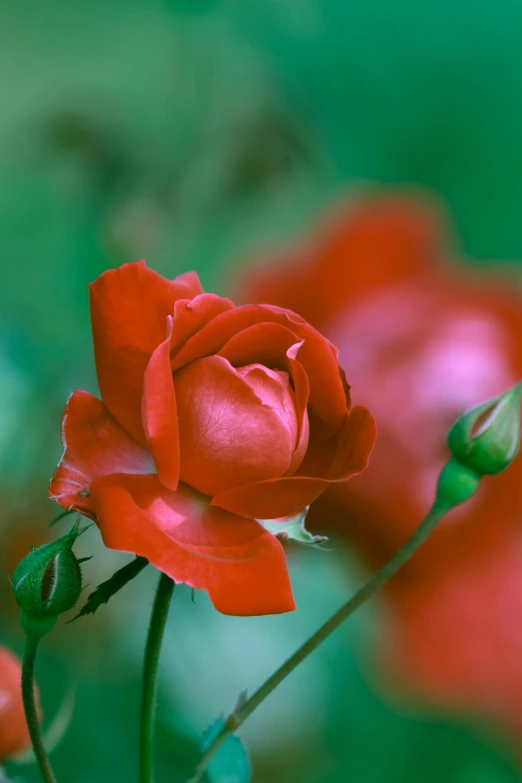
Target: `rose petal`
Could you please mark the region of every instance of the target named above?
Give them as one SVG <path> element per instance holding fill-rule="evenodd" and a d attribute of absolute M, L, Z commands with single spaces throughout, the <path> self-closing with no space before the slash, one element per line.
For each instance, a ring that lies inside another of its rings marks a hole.
<path fill-rule="evenodd" d="M 298 469 L 302 463 L 309 445 L 310 428 L 308 411 L 307 409 L 310 393 L 310 388 L 307 374 L 300 362 L 295 359 L 295 358 L 302 343 L 289 347 L 287 354 L 291 377 L 293 379 L 295 391 L 295 397 L 296 415 L 298 423 L 298 440 L 287 475 L 293 475 Z"/>
<path fill-rule="evenodd" d="M 292 476 L 255 483 L 223 492 L 213 498 L 211 505 L 218 507 L 239 515 L 259 519 L 277 519 L 281 517 L 292 516 L 301 512 L 311 503 L 318 498 L 331 482 L 325 479 L 296 476 Z"/>
<path fill-rule="evenodd" d="M 98 380 L 103 401 L 114 418 L 142 445 L 146 443 L 141 416 L 141 405 L 144 373 L 152 352 L 164 340 L 166 317 L 174 313 L 174 303 L 180 299 L 194 298 L 203 292 L 196 273 L 185 274 L 172 281 L 167 280 L 140 261 L 107 271 L 90 286 L 90 300 L 93 335 Z"/>
<path fill-rule="evenodd" d="M 225 358 L 212 356 L 197 361 L 177 372 L 174 378 L 178 408 L 180 448 L 181 452 L 181 480 L 203 493 L 212 496 L 226 489 L 264 479 L 284 475 L 289 466 L 295 443 L 285 423 L 277 411 L 265 405 Z"/>
<path fill-rule="evenodd" d="M 174 306 L 174 325 L 171 346 L 171 352 L 174 356 L 181 348 L 186 341 L 211 320 L 222 313 L 234 308 L 234 304 L 228 298 L 222 298 L 210 293 L 204 293 L 190 300 L 178 300 Z"/>
<path fill-rule="evenodd" d="M 170 346 L 172 334 L 173 318 L 167 316 L 167 337 L 153 352 L 145 372 L 142 406 L 143 427 L 159 478 L 163 485 L 172 491 L 176 490 L 179 481 L 180 455 L 176 398 L 170 362 Z"/>
<path fill-rule="evenodd" d="M 310 385 L 310 406 L 324 423 L 325 437 L 338 431 L 342 425 L 347 407 L 347 402 L 344 385 L 340 376 L 336 350 L 326 339 L 294 313 L 267 305 L 254 305 L 236 308 L 217 316 L 190 339 L 186 343 L 172 361 L 173 371 L 197 359 L 218 353 L 233 336 L 254 325 L 267 322 L 273 322 L 286 327 L 295 334 L 299 341 L 304 341 L 299 358 L 307 373 Z M 253 352 L 251 356 L 245 356 L 246 363 L 252 363 L 258 360 Z"/>
<path fill-rule="evenodd" d="M 278 370 L 272 370 L 262 364 L 253 364 L 235 369 L 237 373 L 254 392 L 264 407 L 272 408 L 289 432 L 290 443 L 295 450 L 297 444 L 298 428 L 296 410 L 295 394 L 290 381 L 290 377 L 288 373 Z"/>
<path fill-rule="evenodd" d="M 303 343 L 291 329 L 276 323 L 265 322 L 255 324 L 232 336 L 217 354 L 225 357 L 236 367 L 247 365 L 253 361 L 287 371 L 294 381 L 296 409 L 298 425 L 298 441 L 287 473 L 292 475 L 302 462 L 308 444 L 309 430 L 307 407 L 310 393 L 307 375 L 301 364 L 295 361 L 298 352 Z"/>
<path fill-rule="evenodd" d="M 76 389 L 70 396 L 65 408 L 62 420 L 62 437 L 64 452 L 51 481 L 49 489 L 49 497 L 67 509 L 74 507 L 88 516 L 92 516 L 89 494 L 90 485 L 93 480 L 116 473 L 136 474 L 154 472 L 154 466 L 150 454 L 131 438 L 109 413 L 103 403 L 91 394 Z"/>
<path fill-rule="evenodd" d="M 343 429 L 338 439 L 338 445 L 331 465 L 328 472 L 328 478 L 335 480 L 343 480 L 353 475 L 361 472 L 365 469 L 374 446 L 377 434 L 375 421 L 367 409 L 361 406 L 356 406 L 347 414 Z"/>
<path fill-rule="evenodd" d="M 302 340 L 288 327 L 272 322 L 262 322 L 253 324 L 233 335 L 216 354 L 225 358 L 236 368 L 254 363 L 259 363 L 269 367 L 288 371 L 288 352 L 293 345 L 302 345 Z"/>
<path fill-rule="evenodd" d="M 147 558 L 153 565 L 176 581 L 207 591 L 216 609 L 225 614 L 238 615 L 258 615 L 287 612 L 295 608 L 282 545 L 259 524 L 211 507 L 206 499 L 181 483 L 176 493 L 166 491 L 155 476 L 114 476 L 96 482 L 92 489 L 92 500 L 104 542 L 110 548 L 133 553 Z"/>
<path fill-rule="evenodd" d="M 333 457 L 327 477 L 294 476 L 258 482 L 249 486 L 242 486 L 219 494 L 212 500 L 212 504 L 236 514 L 257 519 L 272 519 L 297 514 L 316 499 L 332 483 L 346 480 L 366 467 L 376 437 L 375 422 L 366 409 L 357 406 L 350 413 L 339 441 L 337 452 Z"/>

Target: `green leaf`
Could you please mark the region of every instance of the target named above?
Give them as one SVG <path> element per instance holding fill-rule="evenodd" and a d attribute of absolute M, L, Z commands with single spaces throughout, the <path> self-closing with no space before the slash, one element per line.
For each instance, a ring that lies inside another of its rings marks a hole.
<path fill-rule="evenodd" d="M 314 545 L 324 543 L 329 539 L 325 536 L 312 535 L 305 527 L 305 522 L 309 507 L 295 516 L 278 520 L 257 520 L 262 526 L 276 537 L 283 542 L 290 540 L 303 544 Z"/>
<path fill-rule="evenodd" d="M 246 751 L 238 735 L 231 735 L 224 743 L 208 766 L 205 775 L 205 783 L 248 783 L 251 778 L 251 767 Z M 206 731 L 201 742 L 201 752 L 205 753 L 225 726 L 225 718 L 220 716 Z"/>
<path fill-rule="evenodd" d="M 72 622 L 82 616 L 93 613 L 103 604 L 107 604 L 111 597 L 122 589 L 126 584 L 137 576 L 148 564 L 148 560 L 138 556 L 132 561 L 117 571 L 107 580 L 99 585 L 94 592 L 89 595 L 86 603 L 81 610 L 78 615 L 73 618 Z"/>

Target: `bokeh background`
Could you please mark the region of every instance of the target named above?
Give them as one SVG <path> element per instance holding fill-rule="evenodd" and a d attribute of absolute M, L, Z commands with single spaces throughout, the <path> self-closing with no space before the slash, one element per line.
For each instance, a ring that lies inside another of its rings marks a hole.
<path fill-rule="evenodd" d="M 45 527 L 58 511 L 46 498 L 47 481 L 61 453 L 59 423 L 65 399 L 75 386 L 96 392 L 86 285 L 105 269 L 140 257 L 168 277 L 196 268 L 206 289 L 230 295 L 250 265 L 282 243 L 302 241 L 319 215 L 363 189 L 406 183 L 436 193 L 451 215 L 464 263 L 516 278 L 522 245 L 522 7 L 511 0 L 454 0 L 351 3 L 344 0 L 112 0 L 25 2 L 0 6 L 0 251 L 0 642 L 20 653 L 23 640 L 7 578 L 29 545 L 38 545 L 52 535 Z M 395 696 L 386 675 L 368 664 L 368 651 L 379 642 L 379 626 L 386 621 L 386 604 L 378 601 L 338 632 L 249 720 L 242 733 L 252 755 L 255 783 L 375 783 L 379 782 L 513 783 L 522 780 L 520 755 L 512 735 L 498 725 Z M 242 689 L 252 690 L 341 603 L 364 574 L 364 564 L 348 540 L 334 532 L 329 548 L 288 550 L 298 610 L 290 616 L 243 619 L 217 615 L 205 595 L 179 587 L 175 593 L 162 662 L 158 749 L 158 781 L 184 781 L 193 767 L 200 733 L 217 715 L 230 709 Z M 59 780 L 71 783 L 121 783 L 135 780 L 140 667 L 155 578 L 146 571 L 97 615 L 57 629 L 43 644 L 38 678 L 46 717 L 50 721 L 73 685 L 76 695 L 72 722 L 52 757 Z M 105 551 L 95 529 L 81 539 L 82 554 L 95 556 L 85 567 L 86 580 L 93 587 L 129 559 Z M 35 767 L 7 764 L 10 776 L 28 783 L 39 780 Z"/>

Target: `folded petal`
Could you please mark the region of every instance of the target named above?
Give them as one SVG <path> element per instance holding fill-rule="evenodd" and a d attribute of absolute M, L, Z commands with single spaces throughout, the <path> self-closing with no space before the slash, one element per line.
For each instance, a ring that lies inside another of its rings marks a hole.
<path fill-rule="evenodd" d="M 292 475 L 296 472 L 302 463 L 309 445 L 310 428 L 308 411 L 307 408 L 310 395 L 310 387 L 307 374 L 300 362 L 295 359 L 302 344 L 303 343 L 299 343 L 290 347 L 287 353 L 290 374 L 293 380 L 295 392 L 295 399 L 296 415 L 298 423 L 298 436 L 296 448 L 292 457 L 291 463 L 287 474 Z"/>
<path fill-rule="evenodd" d="M 160 480 L 164 486 L 172 491 L 176 490 L 179 481 L 180 457 L 177 406 L 172 372 L 170 366 L 170 346 L 172 334 L 173 318 L 167 316 L 167 337 L 153 352 L 145 372 L 142 405 L 142 413 L 143 425 L 147 441 Z"/>
<path fill-rule="evenodd" d="M 328 479 L 343 481 L 353 475 L 361 472 L 365 469 L 374 446 L 377 434 L 375 421 L 367 409 L 361 406 L 355 406 L 346 416 L 344 425 L 338 440 L 336 452 L 328 472 Z"/>
<path fill-rule="evenodd" d="M 296 357 L 303 343 L 291 329 L 280 324 L 268 322 L 254 324 L 231 337 L 217 354 L 228 359 L 233 366 L 240 367 L 255 361 L 270 367 L 278 368 L 288 372 L 294 383 L 297 420 L 298 424 L 298 441 L 287 474 L 292 475 L 302 462 L 308 445 L 309 427 L 307 409 L 310 393 L 310 388 L 306 372 Z"/>
<path fill-rule="evenodd" d="M 302 340 L 289 328 L 280 324 L 272 322 L 260 322 L 243 329 L 229 338 L 216 355 L 225 357 L 235 368 L 255 363 L 282 370 L 288 370 L 288 352 L 293 345 L 302 345 Z"/>
<path fill-rule="evenodd" d="M 256 483 L 240 487 L 218 494 L 212 501 L 212 505 L 242 516 L 246 516 L 256 519 L 275 519 L 298 514 L 321 495 L 331 482 L 323 478 L 312 478 L 300 476 L 291 476 Z"/>
<path fill-rule="evenodd" d="M 182 481 L 206 495 L 212 496 L 223 490 L 260 480 L 284 475 L 289 467 L 295 446 L 295 430 L 293 435 L 279 411 L 264 402 L 224 357 L 211 356 L 192 363 L 175 374 L 174 379 L 178 409 L 181 462 L 180 476 Z"/>
<path fill-rule="evenodd" d="M 141 407 L 144 373 L 152 353 L 165 337 L 166 316 L 173 315 L 175 302 L 180 299 L 191 299 L 203 293 L 196 273 L 185 274 L 172 281 L 167 280 L 140 261 L 107 271 L 98 278 L 90 287 L 91 318 L 98 380 L 103 401 L 114 418 L 139 442 L 144 446 L 146 441 L 142 426 Z"/>
<path fill-rule="evenodd" d="M 154 472 L 154 466 L 150 454 L 131 438 L 110 414 L 103 403 L 92 395 L 84 391 L 76 390 L 71 394 L 65 408 L 62 420 L 62 437 L 64 452 L 51 481 L 48 495 L 66 509 L 75 508 L 89 516 L 93 514 L 90 502 L 90 484 L 96 479 L 116 473 L 137 474 Z"/>
<path fill-rule="evenodd" d="M 219 353 L 229 340 L 236 335 L 254 325 L 269 322 L 276 323 L 286 327 L 295 334 L 299 341 L 303 340 L 303 346 L 299 354 L 299 359 L 307 373 L 310 385 L 310 407 L 317 413 L 324 425 L 324 437 L 338 431 L 342 425 L 347 407 L 346 389 L 340 376 L 336 349 L 322 336 L 299 316 L 283 309 L 267 305 L 241 306 L 217 316 L 186 342 L 179 352 L 172 359 L 173 371 L 199 358 Z M 258 361 L 253 350 L 251 356 L 244 354 L 249 364 Z"/>
<path fill-rule="evenodd" d="M 175 580 L 207 591 L 216 609 L 225 614 L 238 615 L 258 615 L 287 612 L 295 608 L 282 545 L 256 521 L 241 518 L 210 506 L 207 499 L 180 483 L 176 493 L 166 491 L 155 476 L 114 476 L 97 482 L 92 486 L 92 502 L 105 545 L 116 550 L 130 552 L 147 558 L 155 567 Z"/>
<path fill-rule="evenodd" d="M 322 477 L 295 475 L 239 487 L 219 494 L 212 500 L 212 504 L 236 514 L 261 519 L 272 519 L 297 514 L 319 497 L 324 490 L 332 483 L 346 480 L 351 476 L 363 470 L 366 466 L 374 444 L 376 435 L 375 422 L 366 409 L 356 406 L 347 417 L 344 427 L 326 475 Z"/>
<path fill-rule="evenodd" d="M 180 300 L 175 303 L 174 310 L 174 325 L 171 346 L 171 354 L 175 355 L 187 340 L 211 320 L 222 313 L 234 308 L 234 304 L 229 299 L 220 297 L 211 293 L 204 293 L 190 300 Z"/>

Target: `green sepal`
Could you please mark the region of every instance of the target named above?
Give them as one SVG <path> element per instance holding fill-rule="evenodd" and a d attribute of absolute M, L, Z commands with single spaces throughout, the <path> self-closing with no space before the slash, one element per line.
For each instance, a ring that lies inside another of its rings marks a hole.
<path fill-rule="evenodd" d="M 451 458 L 443 468 L 439 476 L 437 487 L 435 506 L 441 510 L 448 510 L 468 500 L 477 490 L 482 478 L 474 471 L 455 458 Z"/>
<path fill-rule="evenodd" d="M 79 598 L 82 587 L 82 576 L 79 563 L 72 549 L 77 538 L 83 531 L 76 526 L 70 533 L 54 541 L 32 550 L 18 565 L 14 573 L 11 583 L 15 599 L 26 616 L 37 619 L 54 617 L 73 608 Z"/>
<path fill-rule="evenodd" d="M 313 535 L 306 529 L 305 524 L 306 518 L 309 508 L 308 506 L 305 510 L 292 517 L 285 518 L 277 520 L 257 520 L 265 529 L 281 541 L 284 542 L 291 540 L 301 544 L 311 545 L 315 545 L 323 543 L 329 539 L 325 536 Z"/>
<path fill-rule="evenodd" d="M 206 783 L 248 783 L 251 778 L 251 767 L 245 747 L 237 735 L 231 734 L 226 740 L 210 762 L 206 770 L 204 779 Z M 225 727 L 225 717 L 220 717 L 207 729 L 203 736 L 200 750 L 203 755 Z"/>
<path fill-rule="evenodd" d="M 38 638 L 40 638 L 52 631 L 56 623 L 58 617 L 57 615 L 53 615 L 46 617 L 39 617 L 29 614 L 23 609 L 20 610 L 20 623 L 27 636 Z"/>
<path fill-rule="evenodd" d="M 133 579 L 149 564 L 147 559 L 138 556 L 132 561 L 117 571 L 107 580 L 99 585 L 88 597 L 87 601 L 78 614 L 69 622 L 72 622 L 85 615 L 94 613 L 102 604 L 106 604 L 112 596 L 121 590 L 127 583 Z"/>

